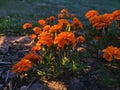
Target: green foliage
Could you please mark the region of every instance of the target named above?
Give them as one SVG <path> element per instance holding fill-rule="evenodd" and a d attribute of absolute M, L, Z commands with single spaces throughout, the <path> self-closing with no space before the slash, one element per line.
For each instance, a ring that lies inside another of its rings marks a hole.
<path fill-rule="evenodd" d="M 100 11 L 100 13 L 108 12 L 112 12 L 114 10 L 119 8 L 119 0 L 113 0 L 110 2 L 109 0 L 103 1 L 105 0 L 99 1 L 93 1 L 95 0 L 89 1 L 82 0 L 72 1 L 73 0 L 67 1 L 57 0 L 56 2 L 53 0 L 41 0 L 43 1 L 35 0 L 4 0 L 0 0 L 0 18 L 4 19 L 1 21 L 0 22 L 2 26 L 2 28 L 5 27 L 3 28 L 5 29 L 0 29 L 0 34 L 7 35 L 15 35 L 13 36 L 20 35 L 25 35 L 21 30 L 21 25 L 23 25 L 23 23 L 27 21 L 31 22 L 35 22 L 40 18 L 45 18 L 51 15 L 55 15 L 60 10 L 64 8 L 65 8 L 71 11 L 71 12 L 76 14 L 76 16 L 80 18 L 82 22 L 86 23 L 86 18 L 85 20 L 84 15 L 88 10 L 93 9 Z M 6 20 L 9 15 L 10 17 L 10 21 L 8 20 L 10 22 L 7 22 L 7 26 L 3 24 Z M 74 2 L 74 6 L 73 4 Z M 32 8 L 31 6 L 32 4 Z M 104 6 L 101 6 L 102 5 Z"/>

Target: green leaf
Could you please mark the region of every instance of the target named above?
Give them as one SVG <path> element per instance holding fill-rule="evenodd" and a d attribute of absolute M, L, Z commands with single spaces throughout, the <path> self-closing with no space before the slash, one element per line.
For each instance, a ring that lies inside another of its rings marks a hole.
<path fill-rule="evenodd" d="M 66 65 L 69 61 L 70 60 L 66 57 L 65 56 L 62 60 L 62 65 Z"/>
<path fill-rule="evenodd" d="M 38 70 L 37 73 L 39 76 L 46 74 L 45 73 L 45 72 Z"/>
<path fill-rule="evenodd" d="M 76 64 L 73 60 L 72 69 L 74 71 L 78 69 L 77 66 L 77 62 Z"/>

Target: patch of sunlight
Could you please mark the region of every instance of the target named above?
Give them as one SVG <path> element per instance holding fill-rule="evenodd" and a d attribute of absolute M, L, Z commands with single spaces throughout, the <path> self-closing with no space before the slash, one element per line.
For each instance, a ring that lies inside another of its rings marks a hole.
<path fill-rule="evenodd" d="M 0 49 L 3 45 L 5 39 L 6 39 L 5 35 L 4 37 L 0 37 Z"/>

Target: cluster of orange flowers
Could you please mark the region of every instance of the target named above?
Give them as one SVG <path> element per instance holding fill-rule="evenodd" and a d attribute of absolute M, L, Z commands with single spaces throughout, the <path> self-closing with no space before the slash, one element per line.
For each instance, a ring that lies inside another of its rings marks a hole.
<path fill-rule="evenodd" d="M 56 17 L 52 16 L 49 16 L 51 17 L 45 19 L 45 20 L 42 19 L 38 20 L 38 22 L 40 26 L 35 27 L 34 26 L 32 30 L 34 31 L 34 34 L 33 34 L 29 36 L 33 39 L 34 39 L 38 38 L 37 39 L 36 45 L 30 50 L 34 51 L 39 50 L 42 48 L 40 47 L 44 45 L 48 47 L 49 47 L 54 44 L 57 44 L 58 46 L 58 47 L 62 48 L 66 45 L 68 45 L 72 44 L 74 46 L 76 45 L 77 39 L 75 36 L 73 31 L 78 30 L 76 29 L 81 29 L 83 26 L 80 20 L 77 18 L 72 14 L 70 15 L 66 9 L 63 9 L 58 15 L 57 19 L 58 18 L 57 20 Z M 25 23 L 23 26 L 25 30 L 29 28 L 31 28 L 32 25 L 29 22 L 29 26 L 28 23 Z M 77 41 L 84 42 L 85 40 L 85 39 L 82 35 L 81 37 L 83 38 L 81 38 Z M 71 29 L 70 31 L 66 31 L 66 29 L 69 25 L 69 29 L 70 27 Z M 53 22 L 57 22 L 57 23 L 53 25 L 51 23 Z M 71 23 L 70 20 L 67 19 L 72 19 Z"/>
<path fill-rule="evenodd" d="M 20 72 L 27 71 L 30 67 L 31 69 L 31 62 L 35 61 L 39 61 L 43 58 L 34 54 L 32 54 L 36 52 L 34 51 L 40 51 L 45 46 L 49 48 L 50 47 L 53 45 L 58 46 L 55 48 L 59 48 L 59 49 L 64 47 L 65 46 L 70 46 L 75 47 L 77 43 L 81 42 L 81 43 L 85 42 L 85 40 L 84 36 L 80 35 L 82 36 L 76 36 L 74 32 L 75 31 L 79 30 L 77 29 L 82 29 L 82 25 L 83 26 L 81 22 L 78 18 L 76 18 L 74 14 L 69 14 L 67 10 L 65 9 L 63 9 L 58 15 L 58 17 L 52 16 L 49 17 L 45 19 L 42 19 L 38 20 L 38 24 L 39 26 L 32 27 L 34 26 L 30 23 L 25 23 L 23 26 L 23 28 L 24 30 L 31 29 L 33 30 L 33 34 L 30 35 L 30 38 L 36 41 L 35 46 L 32 47 L 31 50 L 32 53 L 30 54 L 25 55 L 22 59 L 22 60 L 18 62 L 18 63 L 13 66 L 13 71 L 17 73 L 22 73 Z M 29 62 L 28 64 L 24 63 L 24 60 L 27 60 Z M 25 66 L 26 66 L 26 67 L 22 67 Z M 27 69 L 25 68 L 27 67 Z"/>
<path fill-rule="evenodd" d="M 108 26 L 110 26 L 113 21 L 120 21 L 120 10 L 116 10 L 111 13 L 107 13 L 100 15 L 99 15 L 98 11 L 94 10 L 91 10 L 89 11 L 85 14 L 86 18 L 90 21 L 94 28 L 95 26 L 96 28 L 96 29 L 100 30 L 104 28 L 108 28 Z"/>
<path fill-rule="evenodd" d="M 120 48 L 118 48 L 113 46 L 109 46 L 105 49 L 103 49 L 103 58 L 107 60 L 108 61 L 112 61 L 113 59 L 113 58 L 117 60 L 120 60 Z"/>

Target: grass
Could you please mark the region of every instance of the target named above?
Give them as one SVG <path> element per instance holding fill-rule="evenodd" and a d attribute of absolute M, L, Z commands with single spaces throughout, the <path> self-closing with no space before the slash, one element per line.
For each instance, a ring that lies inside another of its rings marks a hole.
<path fill-rule="evenodd" d="M 72 13 L 76 14 L 76 15 L 84 24 L 86 21 L 84 15 L 87 11 L 91 9 L 95 9 L 99 11 L 101 13 L 112 12 L 113 10 L 120 9 L 119 5 L 120 3 L 120 1 L 118 0 L 110 0 L 112 1 L 107 0 L 103 1 L 105 0 L 96 1 L 92 0 L 79 0 L 75 1 L 71 0 L 67 1 L 68 0 L 55 0 L 57 1 L 51 0 L 0 0 L 0 34 L 3 35 L 23 35 L 23 32 L 21 26 L 24 24 L 22 23 L 29 22 L 34 23 L 39 19 L 45 18 L 51 15 L 57 15 L 61 9 L 65 8 L 68 9 L 69 12 Z"/>

